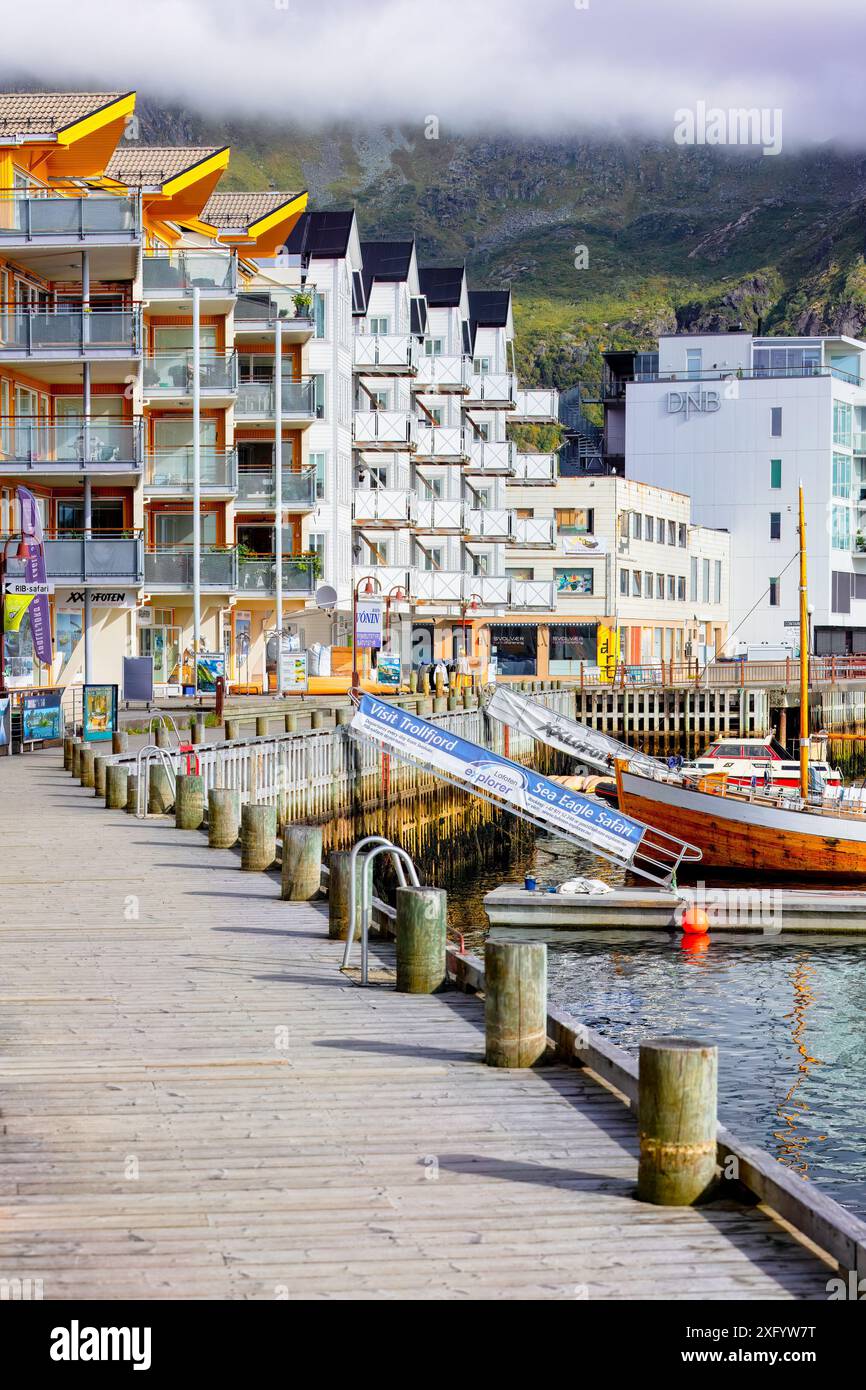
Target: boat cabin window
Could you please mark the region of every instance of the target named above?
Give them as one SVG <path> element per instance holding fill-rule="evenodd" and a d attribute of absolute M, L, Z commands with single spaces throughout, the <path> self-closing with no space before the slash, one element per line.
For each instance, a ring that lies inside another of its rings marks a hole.
<path fill-rule="evenodd" d="M 768 743 L 769 750 L 784 761 L 790 760 L 790 755 L 787 749 L 777 739 L 773 738 Z"/>
<path fill-rule="evenodd" d="M 712 751 L 711 756 L 715 758 L 719 758 L 738 759 L 742 757 L 742 750 L 739 745 L 727 744 L 720 744 Z"/>

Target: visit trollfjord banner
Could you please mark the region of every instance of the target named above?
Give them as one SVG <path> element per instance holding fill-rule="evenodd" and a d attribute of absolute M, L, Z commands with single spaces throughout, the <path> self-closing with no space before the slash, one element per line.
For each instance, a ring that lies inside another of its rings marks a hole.
<path fill-rule="evenodd" d="M 423 763 L 460 781 L 580 840 L 589 847 L 626 862 L 631 862 L 647 827 L 595 801 L 567 789 L 495 753 L 462 738 L 450 731 L 366 694 L 361 699 L 351 725 L 353 733 L 376 741 L 392 753 Z"/>

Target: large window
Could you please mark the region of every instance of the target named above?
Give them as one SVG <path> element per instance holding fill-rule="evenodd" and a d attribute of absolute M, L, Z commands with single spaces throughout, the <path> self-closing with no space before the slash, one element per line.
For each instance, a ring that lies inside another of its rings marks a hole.
<path fill-rule="evenodd" d="M 832 549 L 846 551 L 851 549 L 851 512 L 848 506 L 832 505 Z"/>
<path fill-rule="evenodd" d="M 193 523 L 192 510 L 184 512 L 155 512 L 154 517 L 154 530 L 156 546 L 159 549 L 181 546 L 191 546 L 193 542 Z M 202 545 L 216 545 L 216 513 L 212 511 L 202 511 L 200 518 L 200 530 Z"/>
<path fill-rule="evenodd" d="M 575 624 L 551 624 L 549 628 L 549 652 L 548 667 L 551 677 L 573 674 L 579 671 L 581 662 L 594 665 L 597 659 L 597 623 L 577 623 Z"/>
<path fill-rule="evenodd" d="M 536 675 L 537 667 L 537 627 L 533 624 L 498 624 L 490 626 L 491 655 L 497 663 L 498 672 L 504 675 Z"/>
<path fill-rule="evenodd" d="M 834 451 L 832 458 L 832 496 L 849 501 L 851 494 L 852 470 L 852 460 L 850 456 Z"/>
<path fill-rule="evenodd" d="M 326 484 L 326 460 L 327 456 L 325 452 L 311 452 L 309 456 L 310 465 L 315 468 L 316 486 L 316 496 L 317 500 L 321 500 L 325 498 Z"/>
<path fill-rule="evenodd" d="M 852 442 L 852 409 L 850 404 L 834 399 L 833 408 L 833 444 L 851 448 Z"/>
<path fill-rule="evenodd" d="M 558 532 L 562 534 L 593 534 L 594 520 L 594 511 L 590 508 L 555 508 L 554 513 Z"/>
<path fill-rule="evenodd" d="M 770 488 L 776 490 L 782 488 L 782 459 L 772 459 L 770 462 Z"/>
<path fill-rule="evenodd" d="M 591 595 L 593 591 L 593 568 L 586 568 L 554 569 L 554 578 L 557 592 L 563 594 Z"/>
<path fill-rule="evenodd" d="M 769 515 L 769 539 L 772 541 L 777 541 L 781 539 L 781 512 L 771 512 Z"/>

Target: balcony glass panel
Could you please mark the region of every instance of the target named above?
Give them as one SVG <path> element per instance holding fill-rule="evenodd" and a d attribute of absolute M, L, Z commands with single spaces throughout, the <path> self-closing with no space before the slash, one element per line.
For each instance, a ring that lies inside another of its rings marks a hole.
<path fill-rule="evenodd" d="M 143 260 L 143 286 L 146 293 L 165 292 L 167 296 L 177 292 L 188 293 L 195 287 L 207 292 L 233 293 L 236 285 L 236 259 L 232 252 L 211 250 L 193 251 L 187 250 L 146 255 Z"/>
<path fill-rule="evenodd" d="M 193 554 L 191 548 L 178 548 L 148 551 L 145 555 L 145 582 L 148 586 L 191 589 L 193 584 Z M 229 591 L 235 588 L 235 552 L 233 548 L 218 548 L 202 547 L 200 570 L 200 584 L 204 587 Z"/>
<path fill-rule="evenodd" d="M 46 571 L 49 579 L 67 579 L 77 581 L 89 579 L 112 579 L 137 584 L 142 581 L 142 540 L 140 535 L 126 535 L 107 533 L 97 533 L 91 538 L 63 534 L 44 540 Z"/>
<path fill-rule="evenodd" d="M 239 383 L 236 406 L 236 415 L 251 418 L 273 419 L 275 415 L 275 388 L 272 381 L 263 382 L 247 381 Z M 314 383 L 311 377 L 295 381 L 282 381 L 282 410 L 284 416 L 307 418 L 315 418 L 316 414 L 314 394 Z"/>
<path fill-rule="evenodd" d="M 119 353 L 132 353 L 138 351 L 140 318 L 137 310 L 94 310 L 86 314 L 80 308 L 30 309 L 6 305 L 0 313 L 0 350 L 26 354 L 48 351 L 84 353 L 88 349 L 95 351 L 115 350 Z"/>
<path fill-rule="evenodd" d="M 237 501 L 272 506 L 275 502 L 276 475 L 273 469 L 243 469 L 238 473 L 237 488 Z M 308 469 L 298 472 L 282 471 L 282 496 L 284 505 L 293 505 L 313 507 L 315 503 L 315 470 Z"/>
<path fill-rule="evenodd" d="M 163 452 L 149 454 L 144 484 L 149 488 L 193 492 L 193 452 L 191 446 Z M 200 483 L 203 488 L 216 488 L 233 489 L 235 484 L 235 451 L 222 451 L 203 448 L 200 452 Z"/>
<path fill-rule="evenodd" d="M 0 463 L 41 464 L 53 465 L 95 463 L 124 465 L 130 468 L 140 467 L 140 422 L 121 422 L 102 417 L 93 417 L 87 431 L 82 416 L 68 418 L 59 424 L 49 424 L 34 416 L 0 421 Z"/>
<path fill-rule="evenodd" d="M 274 557 L 241 558 L 238 563 L 238 589 L 242 592 L 253 592 L 274 593 L 276 586 L 276 563 Z M 284 557 L 282 563 L 282 583 L 284 594 L 312 594 L 315 587 L 315 562 L 311 559 Z"/>
<path fill-rule="evenodd" d="M 193 356 L 191 351 L 181 351 L 173 353 L 164 353 L 147 356 L 144 365 L 144 394 L 160 392 L 175 393 L 191 396 L 193 389 Z M 233 353 L 206 353 L 201 353 L 200 374 L 200 390 L 204 392 L 231 394 L 236 386 L 235 357 Z"/>
<path fill-rule="evenodd" d="M 128 234 L 131 240 L 138 232 L 136 200 L 131 197 L 112 197 L 92 195 L 85 198 L 52 196 L 47 191 L 45 196 L 14 190 L 2 190 L 0 194 L 0 240 L 26 240 L 67 235 L 76 238 Z"/>

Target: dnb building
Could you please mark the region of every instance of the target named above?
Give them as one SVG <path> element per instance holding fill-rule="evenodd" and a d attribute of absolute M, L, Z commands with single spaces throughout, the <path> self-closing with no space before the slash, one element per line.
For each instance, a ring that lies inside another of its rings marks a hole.
<path fill-rule="evenodd" d="M 866 386 L 866 343 L 847 337 L 758 337 L 741 331 L 722 334 L 661 336 L 656 352 L 607 352 L 604 366 L 605 454 L 622 460 L 626 477 L 689 494 L 696 522 L 729 532 L 731 549 L 731 634 L 724 654 L 734 656 L 765 647 L 798 649 L 798 484 L 802 480 L 805 494 L 812 650 L 818 654 L 866 653 Z"/>

